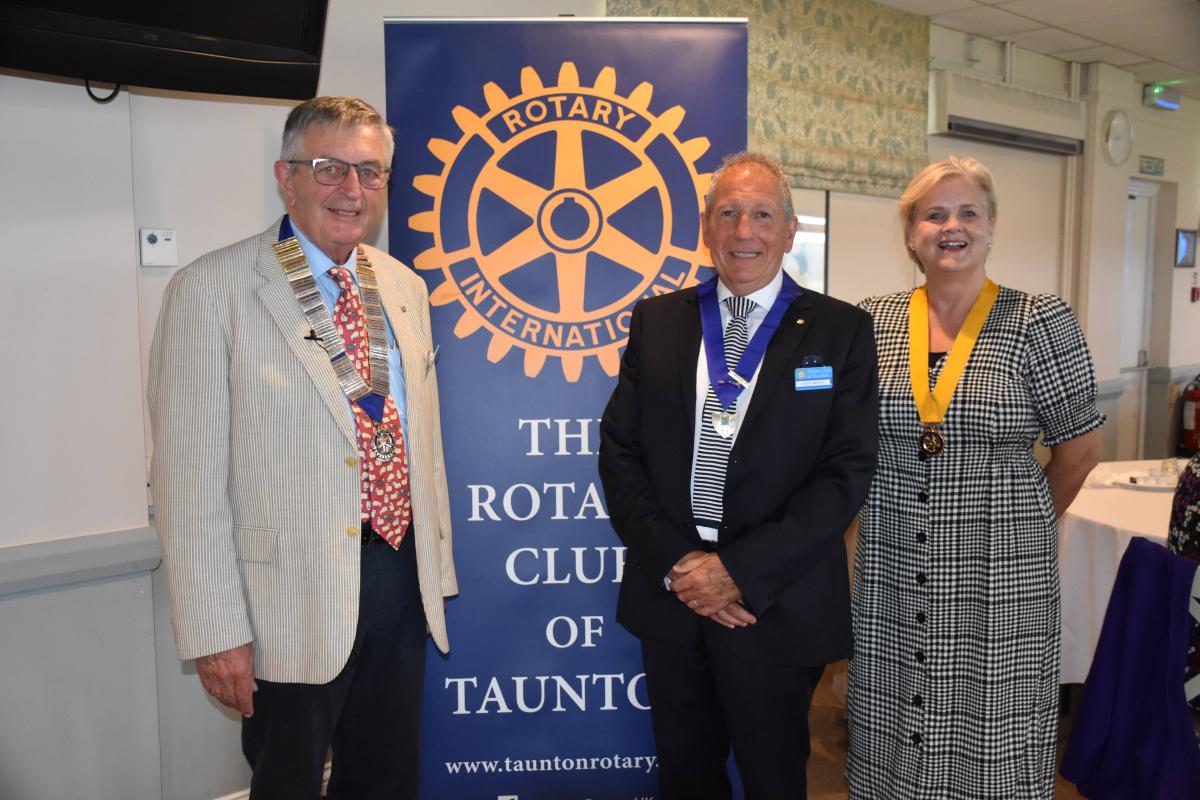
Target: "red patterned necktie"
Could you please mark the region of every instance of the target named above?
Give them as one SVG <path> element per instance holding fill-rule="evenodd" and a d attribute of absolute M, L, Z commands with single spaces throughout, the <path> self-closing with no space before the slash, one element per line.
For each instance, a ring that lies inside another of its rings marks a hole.
<path fill-rule="evenodd" d="M 411 520 L 408 467 L 403 433 L 395 403 L 389 392 L 385 401 L 382 421 L 377 423 L 356 403 L 351 403 L 357 431 L 362 497 L 362 518 L 370 521 L 373 529 L 393 547 L 398 549 Z M 367 332 L 362 304 L 358 290 L 348 270 L 342 267 L 334 267 L 328 271 L 337 283 L 340 293 L 334 308 L 333 321 L 341 335 L 348 355 L 365 382 L 370 383 L 370 369 Z M 388 459 L 387 433 L 394 442 L 394 454 Z M 376 437 L 381 434 L 384 447 L 374 447 Z"/>

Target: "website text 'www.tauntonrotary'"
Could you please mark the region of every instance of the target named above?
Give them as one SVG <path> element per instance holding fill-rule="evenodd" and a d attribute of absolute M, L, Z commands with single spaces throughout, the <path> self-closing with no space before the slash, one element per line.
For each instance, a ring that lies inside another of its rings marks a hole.
<path fill-rule="evenodd" d="M 445 766 L 449 774 L 505 773 L 625 770 L 643 770 L 649 774 L 656 766 L 657 756 L 623 756 L 615 754 L 610 756 L 597 756 L 566 758 L 559 756 L 548 758 L 505 758 L 501 760 L 484 760 L 445 762 Z"/>

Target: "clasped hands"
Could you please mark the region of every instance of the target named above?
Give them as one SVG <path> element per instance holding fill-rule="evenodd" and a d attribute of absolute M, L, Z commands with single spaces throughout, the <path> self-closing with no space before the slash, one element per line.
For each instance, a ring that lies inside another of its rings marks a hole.
<path fill-rule="evenodd" d="M 757 618 L 742 605 L 742 594 L 716 554 L 697 550 L 688 553 L 674 565 L 668 574 L 670 581 L 670 590 L 675 593 L 677 599 L 698 615 L 706 617 L 730 629 L 754 624 Z"/>

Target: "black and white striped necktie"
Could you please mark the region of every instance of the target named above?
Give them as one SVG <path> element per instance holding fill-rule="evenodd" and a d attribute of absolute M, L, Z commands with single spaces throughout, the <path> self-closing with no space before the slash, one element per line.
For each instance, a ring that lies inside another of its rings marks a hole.
<path fill-rule="evenodd" d="M 693 515 L 699 524 L 717 527 L 722 520 L 724 487 L 729 455 L 734 436 L 722 437 L 714 427 L 713 419 L 722 409 L 710 382 L 705 398 L 701 418 L 701 430 L 694 471 L 692 498 Z M 748 315 L 758 305 L 747 297 L 732 296 L 723 300 L 732 315 L 722 335 L 726 362 L 731 371 L 735 368 L 748 343 Z"/>

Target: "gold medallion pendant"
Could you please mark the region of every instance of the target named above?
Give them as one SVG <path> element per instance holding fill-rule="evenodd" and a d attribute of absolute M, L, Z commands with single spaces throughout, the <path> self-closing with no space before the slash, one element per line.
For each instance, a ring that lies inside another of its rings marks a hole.
<path fill-rule="evenodd" d="M 945 450 L 946 442 L 944 435 L 936 427 L 930 426 L 925 428 L 920 438 L 920 447 L 922 452 L 927 456 L 936 456 Z"/>

